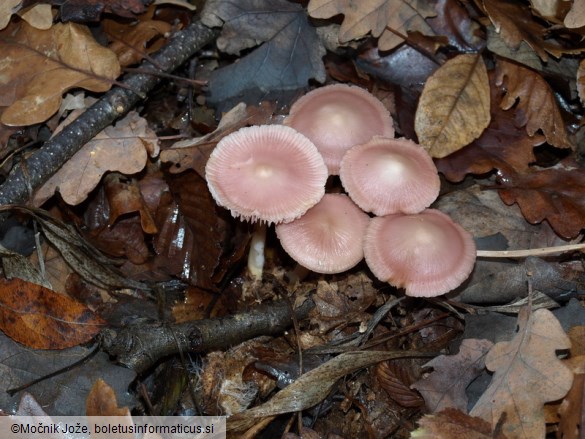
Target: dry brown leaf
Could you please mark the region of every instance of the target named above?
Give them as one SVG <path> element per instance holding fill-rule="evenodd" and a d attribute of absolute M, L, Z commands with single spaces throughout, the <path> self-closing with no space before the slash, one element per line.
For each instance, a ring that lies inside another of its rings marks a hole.
<path fill-rule="evenodd" d="M 18 12 L 18 15 L 32 26 L 38 29 L 47 30 L 51 28 L 53 24 L 53 17 L 52 8 L 50 4 L 37 4 L 25 9 Z"/>
<path fill-rule="evenodd" d="M 444 157 L 464 147 L 480 136 L 490 121 L 490 91 L 486 67 L 481 56 L 477 54 L 464 54 L 456 57 L 447 62 L 428 79 L 421 95 L 415 117 L 415 129 L 420 143 L 429 153 L 432 157 L 439 158 Z"/>
<path fill-rule="evenodd" d="M 525 130 L 518 129 L 512 113 L 499 107 L 499 100 L 504 90 L 494 84 L 494 75 L 490 72 L 489 77 L 490 81 L 491 121 L 480 137 L 469 145 L 444 158 L 435 160 L 436 167 L 451 181 L 458 182 L 463 180 L 467 174 L 485 174 L 495 169 L 499 171 L 501 175 L 506 175 L 509 169 L 518 172 L 524 172 L 528 170 L 530 164 L 536 161 L 533 149 L 545 141 L 542 135 L 529 136 Z"/>
<path fill-rule="evenodd" d="M 83 88 L 97 92 L 107 91 L 121 71 L 116 55 L 110 50 L 98 44 L 93 37 L 87 27 L 72 23 L 59 23 L 47 30 L 35 29 L 24 21 L 9 26 L 0 33 L 0 40 L 3 52 L 3 61 L 0 65 L 0 106 L 7 107 L 1 116 L 1 122 L 7 125 L 29 125 L 45 121 L 58 110 L 64 93 L 73 88 Z"/>
<path fill-rule="evenodd" d="M 369 32 L 375 37 L 379 37 L 378 46 L 380 50 L 389 50 L 404 42 L 403 36 L 410 32 L 417 31 L 425 35 L 431 36 L 435 34 L 425 18 L 436 16 L 436 12 L 428 1 L 420 0 L 362 0 L 358 2 L 351 0 L 311 0 L 308 6 L 309 16 L 316 18 L 329 18 L 342 13 L 345 17 L 338 34 L 339 41 L 343 43 L 363 37 Z"/>
<path fill-rule="evenodd" d="M 506 419 L 503 429 L 504 433 L 519 439 L 529 439 L 545 437 L 544 403 L 564 397 L 572 386 L 573 374 L 556 356 L 556 350 L 570 349 L 569 339 L 552 313 L 545 309 L 539 309 L 531 313 L 525 306 L 518 315 L 518 332 L 511 341 L 498 343 L 491 349 L 486 358 L 486 367 L 494 373 L 492 381 L 469 415 L 482 417 L 493 425 L 497 424 L 503 414 Z"/>
<path fill-rule="evenodd" d="M 100 330 L 104 322 L 96 316 L 84 305 L 62 294 L 57 293 L 44 287 L 15 278 L 9 281 L 3 279 L 0 283 L 0 328 L 6 335 L 27 346 L 36 349 L 62 349 L 78 345 L 92 339 Z"/>
<path fill-rule="evenodd" d="M 21 7 L 22 0 L 3 0 L 0 4 L 0 29 L 4 29 L 9 24 L 12 14 L 17 12 Z"/>
<path fill-rule="evenodd" d="M 543 47 L 544 43 L 543 36 L 545 28 L 535 20 L 534 16 L 526 5 L 518 2 L 510 2 L 503 0 L 483 0 L 483 8 L 495 27 L 496 32 L 500 33 L 502 38 L 513 50 L 517 50 L 524 40 L 538 55 L 544 61 L 548 60 L 548 55 Z"/>
<path fill-rule="evenodd" d="M 492 427 L 489 423 L 478 417 L 471 417 L 458 410 L 452 409 L 446 409 L 441 412 L 434 415 L 426 415 L 418 421 L 420 427 L 411 433 L 411 438 L 422 439 L 506 439 L 506 436 L 499 432 L 493 431 Z M 509 437 L 514 439 L 514 436 Z"/>
<path fill-rule="evenodd" d="M 151 53 L 157 50 L 161 47 L 165 40 L 160 37 L 171 31 L 172 27 L 168 22 L 152 19 L 155 9 L 152 5 L 146 13 L 138 17 L 138 23 L 124 23 L 110 19 L 103 20 L 102 23 L 104 30 L 108 36 L 113 41 L 108 47 L 115 52 L 122 66 L 128 66 L 139 62 L 146 54 Z"/>
<path fill-rule="evenodd" d="M 423 396 L 428 409 L 435 413 L 448 408 L 455 408 L 463 411 L 467 410 L 468 399 L 464 389 L 483 371 L 485 357 L 488 351 L 494 344 L 488 340 L 464 339 L 457 354 L 448 356 L 441 355 L 426 363 L 424 367 L 431 367 L 435 370 L 427 377 L 416 382 L 411 387 L 418 390 Z"/>
<path fill-rule="evenodd" d="M 514 107 L 518 126 L 525 126 L 529 135 L 533 136 L 538 130 L 542 131 L 548 143 L 560 148 L 571 148 L 572 144 L 568 137 L 564 122 L 552 89 L 539 74 L 531 70 L 499 58 L 497 63 L 496 76 L 496 82 L 498 86 L 504 85 L 508 92 L 502 99 L 500 107 L 506 110 Z"/>
<path fill-rule="evenodd" d="M 419 407 L 424 405 L 424 401 L 420 394 L 409 387 L 413 380 L 409 372 L 410 370 L 405 368 L 402 364 L 396 361 L 390 361 L 382 362 L 375 367 L 375 375 L 381 386 L 388 394 L 391 399 L 403 407 Z"/>
<path fill-rule="evenodd" d="M 108 416 L 125 417 L 131 422 L 130 410 L 126 407 L 118 407 L 117 397 L 113 388 L 107 384 L 104 380 L 100 378 L 94 384 L 86 400 L 86 416 Z M 120 419 L 115 422 L 122 421 Z"/>
<path fill-rule="evenodd" d="M 99 183 L 104 173 L 111 171 L 116 171 L 128 175 L 136 173 L 142 170 L 146 163 L 148 155 L 154 156 L 158 155 L 158 139 L 153 131 L 147 125 L 146 120 L 133 111 L 115 124 L 102 131 L 86 144 L 36 192 L 33 203 L 38 206 L 42 204 L 58 190 L 65 202 L 71 205 L 76 205 L 85 200 L 87 196 Z"/>
<path fill-rule="evenodd" d="M 343 353 L 312 370 L 302 375 L 294 382 L 279 392 L 275 396 L 265 403 L 230 417 L 228 421 L 228 430 L 235 430 L 242 431 L 257 423 L 260 418 L 291 412 L 300 411 L 318 404 L 327 396 L 338 379 L 350 373 L 375 363 L 401 357 L 421 355 L 421 352 L 407 351 L 361 351 Z"/>
<path fill-rule="evenodd" d="M 585 0 L 573 0 L 573 3 L 569 12 L 565 17 L 564 21 L 564 25 L 568 28 L 579 28 L 585 26 Z"/>

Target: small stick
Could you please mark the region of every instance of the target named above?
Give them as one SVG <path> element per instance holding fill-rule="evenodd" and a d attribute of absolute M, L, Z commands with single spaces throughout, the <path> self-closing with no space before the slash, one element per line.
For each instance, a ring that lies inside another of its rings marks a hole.
<path fill-rule="evenodd" d="M 477 252 L 477 257 L 492 258 L 520 258 L 532 256 L 542 256 L 585 249 L 585 243 L 581 243 L 579 244 L 575 244 L 558 246 L 521 250 L 505 250 L 501 251 L 479 250 Z"/>

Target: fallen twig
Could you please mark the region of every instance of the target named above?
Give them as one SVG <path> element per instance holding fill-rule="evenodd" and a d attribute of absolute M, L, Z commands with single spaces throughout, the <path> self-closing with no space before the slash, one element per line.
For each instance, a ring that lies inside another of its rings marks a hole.
<path fill-rule="evenodd" d="M 43 184 L 49 178 L 87 142 L 117 119 L 125 115 L 161 81 L 161 77 L 156 74 L 160 69 L 146 60 L 139 68 L 143 71 L 149 71 L 154 74 L 139 73 L 126 75 L 120 83 L 122 85 L 113 88 L 75 120 L 28 158 L 14 168 L 0 188 L 0 204 L 18 204 L 26 201 L 34 190 Z M 175 34 L 169 43 L 152 57 L 157 66 L 162 66 L 166 72 L 171 72 L 181 65 L 203 47 L 214 40 L 218 31 L 210 29 L 199 22 L 194 22 L 182 31 Z"/>
<path fill-rule="evenodd" d="M 277 334 L 292 326 L 292 310 L 286 299 L 263 304 L 248 312 L 221 318 L 206 319 L 178 324 L 164 324 L 128 326 L 119 330 L 107 329 L 101 332 L 102 347 L 105 351 L 117 358 L 118 362 L 140 373 L 145 371 L 163 357 L 183 352 L 203 352 L 226 348 L 257 336 Z M 294 310 L 295 317 L 299 320 L 306 318 L 309 312 L 315 305 L 311 299 L 307 299 L 303 304 Z"/>

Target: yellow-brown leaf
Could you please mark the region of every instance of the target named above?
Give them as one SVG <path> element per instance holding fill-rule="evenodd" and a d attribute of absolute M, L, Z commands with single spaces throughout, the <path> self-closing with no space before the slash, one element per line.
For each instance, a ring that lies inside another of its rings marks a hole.
<path fill-rule="evenodd" d="M 489 84 L 486 67 L 480 55 L 464 54 L 456 57 L 446 63 L 433 74 L 427 81 L 419 102 L 415 117 L 415 130 L 419 139 L 419 143 L 427 150 L 432 157 L 442 158 L 464 147 L 480 136 L 490 121 L 490 95 Z"/>
<path fill-rule="evenodd" d="M 36 349 L 62 349 L 78 345 L 92 339 L 99 331 L 104 322 L 96 316 L 84 305 L 62 294 L 57 293 L 44 287 L 15 278 L 9 281 L 5 280 L 0 281 L 0 328 L 6 335 L 27 346 Z"/>

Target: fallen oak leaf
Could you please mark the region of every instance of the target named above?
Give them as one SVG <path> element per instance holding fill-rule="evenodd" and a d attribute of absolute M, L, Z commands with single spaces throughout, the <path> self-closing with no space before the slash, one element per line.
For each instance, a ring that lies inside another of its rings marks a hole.
<path fill-rule="evenodd" d="M 553 92 L 544 79 L 536 72 L 503 59 L 499 59 L 496 66 L 496 85 L 506 87 L 507 91 L 500 103 L 501 109 L 508 110 L 515 106 L 516 121 L 519 127 L 525 126 L 529 135 L 533 136 L 538 130 L 542 131 L 548 143 L 559 148 L 569 148 L 573 146 L 568 137 L 562 116 Z"/>
<path fill-rule="evenodd" d="M 505 414 L 506 420 L 503 426 L 503 432 L 517 439 L 530 439 L 545 436 L 544 403 L 564 397 L 572 386 L 573 374 L 557 357 L 555 351 L 570 348 L 570 342 L 554 315 L 546 309 L 539 309 L 531 313 L 528 307 L 523 307 L 518 316 L 518 332 L 511 341 L 498 343 L 491 349 L 486 358 L 486 367 L 494 373 L 491 383 L 472 409 L 469 415 L 482 417 L 494 426 L 500 421 L 501 416 Z"/>
<path fill-rule="evenodd" d="M 108 90 L 120 73 L 120 67 L 115 54 L 95 41 L 87 27 L 72 23 L 59 23 L 47 30 L 36 29 L 24 22 L 9 26 L 0 33 L 0 42 L 3 46 L 3 61 L 0 65 L 0 106 L 6 107 L 0 119 L 3 124 L 11 126 L 29 125 L 45 121 L 58 110 L 64 93 L 73 88 L 83 88 L 96 92 L 103 92 Z"/>
<path fill-rule="evenodd" d="M 444 157 L 462 148 L 481 135 L 490 122 L 490 90 L 486 67 L 480 54 L 464 54 L 455 57 L 447 62 L 428 78 L 419 101 L 415 117 L 415 130 L 420 143 L 434 159 Z"/>
<path fill-rule="evenodd" d="M 424 35 L 431 36 L 436 35 L 425 18 L 436 16 L 436 12 L 429 2 L 418 0 L 370 0 L 357 2 L 350 0 L 311 0 L 308 6 L 309 16 L 316 18 L 330 18 L 341 13 L 345 16 L 338 35 L 340 43 L 345 43 L 355 39 L 363 37 L 370 31 L 373 37 L 379 38 L 378 47 L 382 51 L 390 50 L 404 42 L 403 36 L 410 32 L 418 31 Z"/>
<path fill-rule="evenodd" d="M 436 357 L 423 366 L 435 369 L 427 377 L 418 381 L 411 386 L 422 394 L 428 408 L 434 413 L 452 407 L 466 412 L 468 400 L 464 390 L 484 370 L 484 360 L 488 351 L 494 344 L 488 340 L 470 339 L 464 339 L 457 354 L 448 356 L 443 355 Z"/>
<path fill-rule="evenodd" d="M 411 438 L 422 439 L 450 439 L 454 438 L 465 439 L 506 439 L 507 437 L 500 431 L 495 431 L 490 423 L 478 417 L 472 417 L 459 410 L 448 408 L 436 414 L 423 416 L 418 422 L 420 427 L 411 433 Z"/>
<path fill-rule="evenodd" d="M 508 170 L 518 172 L 524 172 L 528 170 L 530 164 L 535 162 L 534 148 L 546 141 L 540 133 L 530 137 L 525 130 L 519 130 L 511 113 L 501 108 L 499 104 L 501 97 L 505 91 L 502 86 L 495 85 L 495 75 L 491 71 L 489 75 L 490 89 L 490 109 L 491 119 L 489 124 L 478 139 L 461 149 L 443 158 L 436 159 L 435 163 L 439 172 L 443 173 L 448 180 L 455 182 L 461 182 L 467 174 L 474 174 L 479 175 L 488 173 L 495 169 L 502 174 L 506 174 Z"/>
<path fill-rule="evenodd" d="M 64 201 L 71 205 L 77 205 L 86 199 L 88 195 L 99 183 L 105 172 L 114 171 L 129 175 L 134 174 L 142 170 L 146 164 L 148 156 L 155 157 L 158 153 L 158 139 L 155 133 L 148 127 L 145 119 L 139 116 L 137 112 L 132 111 L 113 126 L 108 127 L 98 134 L 86 144 L 51 177 L 48 181 L 37 190 L 33 198 L 33 204 L 40 206 L 58 190 Z M 70 115 L 62 125 L 66 125 L 76 116 Z"/>
<path fill-rule="evenodd" d="M 585 226 L 585 202 L 582 197 L 582 193 L 585 182 L 585 173 L 581 167 L 568 158 L 551 168 L 536 170 L 531 170 L 521 173 L 517 173 L 509 169 L 504 172 L 500 172 L 500 179 L 499 194 L 504 203 L 510 205 L 517 203 L 527 221 L 533 224 L 539 223 L 546 219 L 557 233 L 565 239 L 575 238 Z"/>
<path fill-rule="evenodd" d="M 62 294 L 57 293 L 44 287 L 15 278 L 9 281 L 3 279 L 0 283 L 0 327 L 6 335 L 27 346 L 36 349 L 61 349 L 75 346 L 89 341 L 98 333 L 105 322 L 100 317 L 96 316 L 84 305 Z"/>

